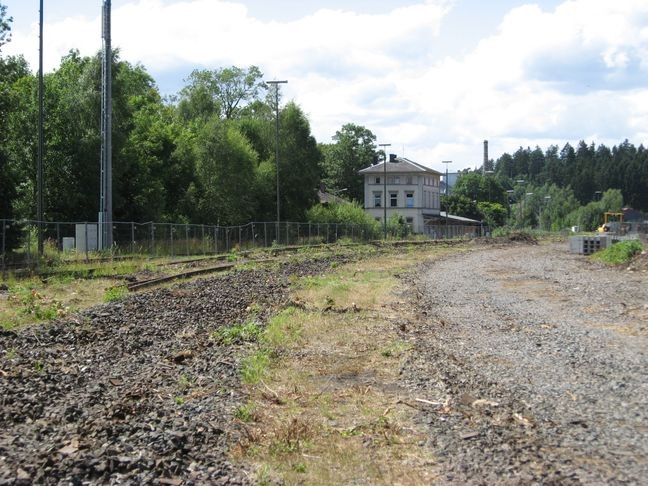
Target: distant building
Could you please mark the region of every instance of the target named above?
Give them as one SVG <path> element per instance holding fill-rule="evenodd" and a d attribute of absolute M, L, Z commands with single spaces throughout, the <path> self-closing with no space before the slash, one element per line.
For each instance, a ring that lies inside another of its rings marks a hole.
<path fill-rule="evenodd" d="M 445 173 L 442 173 L 441 176 L 442 178 L 440 187 L 441 189 L 440 193 L 446 195 L 446 183 L 448 186 L 447 194 L 452 194 L 452 190 L 456 184 L 458 179 L 462 173 L 458 172 L 449 172 L 447 182 L 445 179 Z"/>
<path fill-rule="evenodd" d="M 387 210 L 387 221 L 394 214 L 402 215 L 415 233 L 426 233 L 426 226 L 437 220 L 440 214 L 440 189 L 441 173 L 421 165 L 406 158 L 390 155 L 390 160 L 363 169 L 358 172 L 364 176 L 364 209 L 378 221 L 383 222 L 385 206 Z"/>

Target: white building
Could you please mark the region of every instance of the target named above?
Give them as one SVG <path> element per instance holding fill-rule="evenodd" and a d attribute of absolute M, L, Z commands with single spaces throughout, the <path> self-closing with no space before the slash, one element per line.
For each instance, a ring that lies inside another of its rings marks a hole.
<path fill-rule="evenodd" d="M 405 158 L 391 155 L 389 161 L 368 167 L 359 171 L 364 177 L 364 209 L 382 224 L 386 207 L 387 221 L 395 213 L 402 215 L 411 226 L 414 233 L 426 233 L 425 226 L 439 219 L 440 213 L 440 181 L 441 173 Z"/>

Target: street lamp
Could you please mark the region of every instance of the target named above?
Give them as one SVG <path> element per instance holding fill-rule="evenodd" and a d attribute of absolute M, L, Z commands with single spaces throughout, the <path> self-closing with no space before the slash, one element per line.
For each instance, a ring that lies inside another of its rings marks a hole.
<path fill-rule="evenodd" d="M 274 80 L 272 81 L 266 81 L 267 84 L 274 85 L 275 89 L 275 106 L 276 112 L 275 123 L 276 161 L 276 200 L 277 210 L 276 219 L 277 231 L 276 235 L 278 244 L 280 241 L 279 233 L 280 213 L 280 200 L 279 167 L 279 99 L 278 94 L 279 84 L 286 84 L 288 80 Z"/>
<path fill-rule="evenodd" d="M 387 155 L 384 148 L 392 146 L 390 143 L 377 144 L 383 148 L 384 159 L 383 161 L 384 167 L 383 176 L 384 174 L 383 181 L 383 204 L 384 222 L 383 227 L 384 225 L 384 239 L 387 240 L 387 201 L 386 197 L 387 187 L 386 183 L 387 179 Z"/>
<path fill-rule="evenodd" d="M 448 160 L 444 161 L 441 162 L 446 165 L 445 184 L 446 207 L 445 216 L 445 226 L 446 240 L 448 236 L 448 218 L 449 208 L 447 198 L 449 191 L 448 169 L 448 165 L 452 163 L 452 161 Z"/>

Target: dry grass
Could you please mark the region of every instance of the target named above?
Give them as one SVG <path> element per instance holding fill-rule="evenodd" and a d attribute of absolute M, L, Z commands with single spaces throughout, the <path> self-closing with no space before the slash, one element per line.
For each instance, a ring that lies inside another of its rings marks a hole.
<path fill-rule="evenodd" d="M 9 291 L 0 294 L 0 327 L 8 329 L 19 326 L 49 320 L 66 316 L 72 312 L 103 302 L 107 290 L 120 283 L 118 280 L 109 278 L 93 279 L 53 279 L 46 283 L 34 278 L 8 282 Z"/>
<path fill-rule="evenodd" d="M 246 424 L 247 438 L 241 442 L 236 456 L 257 465 L 257 481 L 261 484 L 279 480 L 287 484 L 430 484 L 435 478 L 434 460 L 422 445 L 428 437 L 414 423 L 415 410 L 400 400 L 413 401 L 398 384 L 400 367 L 411 345 L 398 335 L 399 324 L 414 318 L 408 305 L 396 294 L 400 274 L 426 258 L 435 258 L 449 249 L 408 251 L 373 257 L 362 262 L 345 265 L 322 277 L 302 279 L 295 283 L 293 299 L 302 310 L 292 313 L 291 327 L 299 329 L 298 338 L 283 346 L 281 356 L 264 380 L 250 389 L 251 400 L 255 403 L 255 421 Z"/>

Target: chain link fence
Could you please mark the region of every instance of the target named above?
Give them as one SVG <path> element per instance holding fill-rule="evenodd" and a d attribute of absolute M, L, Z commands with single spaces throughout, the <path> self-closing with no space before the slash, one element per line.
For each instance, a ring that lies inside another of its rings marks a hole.
<path fill-rule="evenodd" d="M 377 231 L 374 226 L 336 223 L 256 222 L 238 226 L 222 226 L 149 222 L 145 223 L 127 222 L 112 222 L 113 245 L 108 249 L 102 250 L 98 249 L 99 224 L 95 222 L 41 222 L 44 241 L 44 259 L 71 260 L 87 261 L 98 258 L 112 258 L 138 255 L 152 257 L 174 257 L 223 254 L 231 252 L 278 246 L 306 246 L 333 243 L 340 241 L 363 243 L 382 237 L 382 231 Z M 38 255 L 38 238 L 39 222 L 29 220 L 0 220 L 1 225 L 0 242 L 1 258 L 0 263 L 2 270 L 12 268 L 38 265 L 41 260 Z M 426 236 L 433 239 L 458 238 L 481 236 L 483 230 L 476 226 L 441 226 L 426 227 Z"/>

